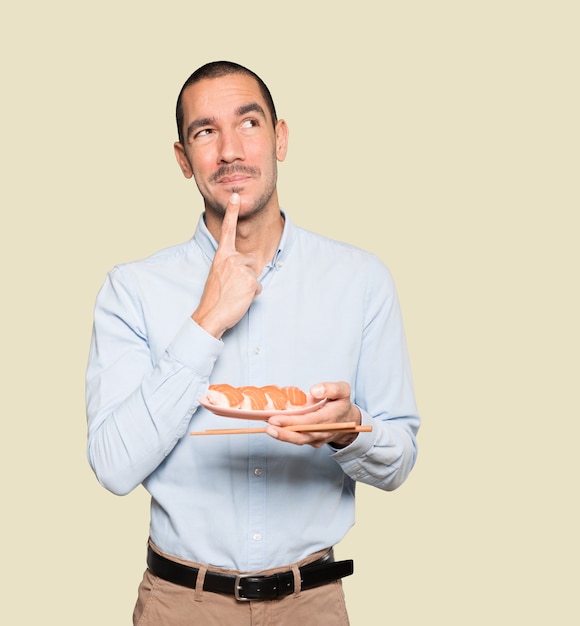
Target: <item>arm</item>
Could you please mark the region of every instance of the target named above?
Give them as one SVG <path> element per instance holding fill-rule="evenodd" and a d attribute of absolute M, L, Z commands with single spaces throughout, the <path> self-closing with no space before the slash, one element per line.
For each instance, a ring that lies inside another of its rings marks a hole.
<path fill-rule="evenodd" d="M 143 317 L 142 307 L 133 281 L 123 275 L 127 270 L 118 267 L 110 274 L 97 299 L 87 378 L 88 451 L 89 462 L 101 483 L 114 493 L 125 494 L 133 489 L 158 467 L 186 432 L 192 416 L 197 409 L 199 397 L 206 391 L 210 373 L 224 345 L 219 340 L 224 331 L 237 323 L 261 289 L 251 257 L 238 253 L 235 248 L 236 227 L 239 208 L 239 196 L 233 195 L 226 210 L 219 244 L 199 304 L 154 364 L 150 349 L 147 322 Z"/>
<path fill-rule="evenodd" d="M 198 405 L 198 399 L 206 388 L 209 375 L 222 347 L 221 342 L 211 337 L 191 320 L 187 318 L 157 363 L 153 365 L 147 334 L 137 298 L 132 292 L 121 268 L 116 268 L 108 277 L 97 299 L 87 375 L 88 456 L 90 464 L 102 484 L 114 493 L 125 494 L 137 486 L 163 461 L 186 431 L 190 420 Z"/>
<path fill-rule="evenodd" d="M 365 306 L 366 320 L 359 366 L 354 388 L 354 402 L 360 407 L 362 424 L 373 424 L 372 433 L 361 433 L 351 445 L 335 453 L 334 458 L 352 479 L 386 490 L 392 490 L 400 486 L 406 479 L 414 466 L 417 456 L 417 444 L 416 437 L 421 423 L 416 404 L 411 369 L 401 312 L 395 285 L 391 275 L 384 265 L 375 265 L 369 279 Z"/>
<path fill-rule="evenodd" d="M 314 397 L 326 397 L 330 399 L 322 409 L 299 418 L 277 415 L 269 420 L 268 434 L 278 439 L 299 445 L 307 444 L 318 447 L 328 443 L 334 452 L 333 456 L 345 473 L 355 480 L 386 490 L 393 490 L 404 482 L 414 465 L 417 453 L 416 436 L 420 423 L 415 402 L 411 373 L 401 314 L 394 283 L 390 274 L 383 265 L 377 262 L 368 267 L 368 281 L 364 305 L 365 321 L 356 376 L 351 385 L 345 382 L 328 382 L 315 385 L 310 391 Z M 372 432 L 348 434 L 326 433 L 296 433 L 279 428 L 292 423 L 315 423 L 352 421 L 373 427 Z"/>

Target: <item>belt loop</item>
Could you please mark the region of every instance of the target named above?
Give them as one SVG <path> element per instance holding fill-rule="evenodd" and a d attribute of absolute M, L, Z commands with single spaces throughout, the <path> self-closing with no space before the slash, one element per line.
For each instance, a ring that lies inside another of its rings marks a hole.
<path fill-rule="evenodd" d="M 197 576 L 194 597 L 194 601 L 201 602 L 202 600 L 204 583 L 207 570 L 207 566 L 204 565 L 199 567 L 199 570 Z"/>
<path fill-rule="evenodd" d="M 294 590 L 293 597 L 298 598 L 301 592 L 301 576 L 298 565 L 294 564 L 291 569 L 293 574 L 294 580 Z"/>

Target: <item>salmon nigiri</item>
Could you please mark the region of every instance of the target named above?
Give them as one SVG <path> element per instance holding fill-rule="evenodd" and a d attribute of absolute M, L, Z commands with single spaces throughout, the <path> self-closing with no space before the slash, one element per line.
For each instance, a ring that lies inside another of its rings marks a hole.
<path fill-rule="evenodd" d="M 304 406 L 307 402 L 307 395 L 299 388 L 295 386 L 287 386 L 282 388 L 282 390 L 286 395 L 288 399 L 289 404 L 293 406 Z"/>
<path fill-rule="evenodd" d="M 288 398 L 284 391 L 279 387 L 275 385 L 267 385 L 261 388 L 265 393 L 268 399 L 268 408 L 279 410 L 283 410 L 287 407 L 288 403 Z"/>
<path fill-rule="evenodd" d="M 239 388 L 239 391 L 243 394 L 244 399 L 241 405 L 241 409 L 262 410 L 266 408 L 268 404 L 268 399 L 264 391 L 260 388 L 253 386 L 244 386 Z"/>
<path fill-rule="evenodd" d="M 210 385 L 207 394 L 209 401 L 213 404 L 224 407 L 238 408 L 244 400 L 244 396 L 240 390 L 228 384 L 223 383 L 219 384 Z"/>

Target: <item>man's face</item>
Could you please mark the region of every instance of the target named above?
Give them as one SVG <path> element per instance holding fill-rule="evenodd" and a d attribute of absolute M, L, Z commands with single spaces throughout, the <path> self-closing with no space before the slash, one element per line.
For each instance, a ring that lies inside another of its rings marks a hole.
<path fill-rule="evenodd" d="M 184 144 L 175 144 L 176 158 L 186 178 L 193 176 L 204 199 L 206 210 L 223 215 L 231 193 L 238 192 L 241 200 L 240 219 L 258 212 L 266 207 L 277 206 L 276 184 L 277 180 L 277 161 L 285 159 L 287 139 L 287 127 L 281 119 L 274 128 L 271 117 L 258 85 L 253 77 L 242 74 L 234 74 L 223 77 L 203 80 L 188 87 L 182 95 Z"/>

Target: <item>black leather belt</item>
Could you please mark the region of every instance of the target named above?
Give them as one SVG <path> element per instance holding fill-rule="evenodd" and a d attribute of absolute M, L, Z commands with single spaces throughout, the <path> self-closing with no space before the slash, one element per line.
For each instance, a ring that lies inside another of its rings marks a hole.
<path fill-rule="evenodd" d="M 264 576 L 252 574 L 230 575 L 207 571 L 204 580 L 203 589 L 210 592 L 234 595 L 237 600 L 269 600 L 292 594 L 294 590 L 294 575 L 292 570 L 282 572 Z M 332 549 L 320 559 L 299 568 L 301 580 L 301 589 L 311 589 L 353 574 L 353 560 L 348 560 L 335 562 L 333 556 Z M 158 554 L 149 545 L 147 557 L 147 565 L 152 574 L 175 584 L 195 589 L 199 569 L 170 560 Z"/>

